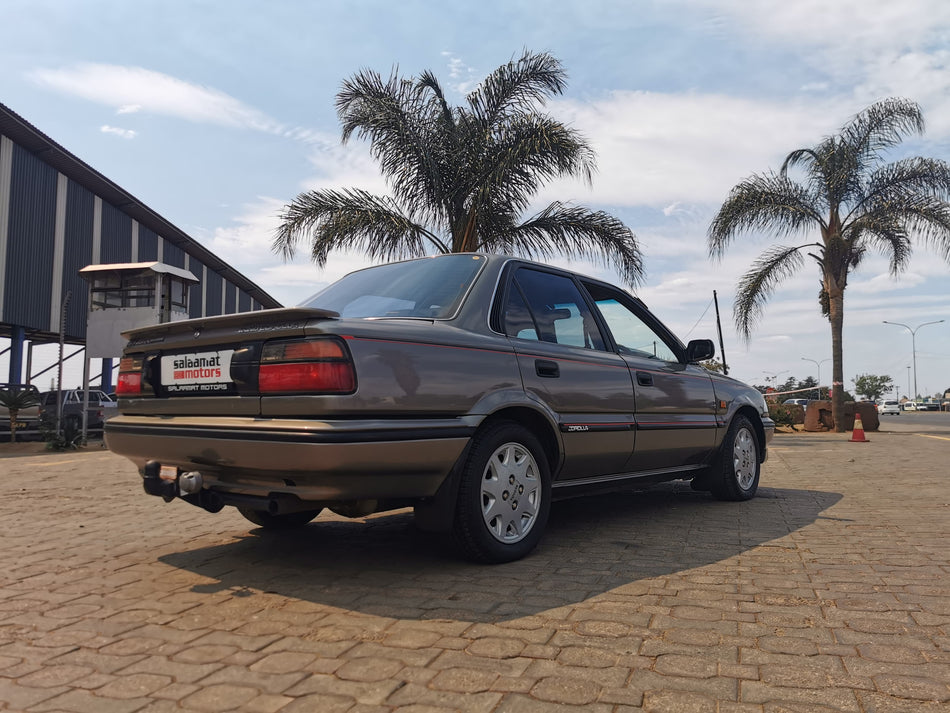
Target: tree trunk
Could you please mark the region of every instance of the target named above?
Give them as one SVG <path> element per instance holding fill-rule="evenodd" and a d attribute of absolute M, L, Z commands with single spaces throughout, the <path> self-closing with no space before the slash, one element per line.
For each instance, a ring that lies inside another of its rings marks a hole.
<path fill-rule="evenodd" d="M 8 408 L 9 413 L 10 427 L 10 442 L 16 442 L 16 438 L 15 434 L 16 428 L 16 422 L 18 414 L 18 409 Z"/>
<path fill-rule="evenodd" d="M 829 320 L 831 325 L 833 370 L 832 377 L 832 414 L 835 430 L 838 434 L 845 432 L 844 411 L 843 356 L 842 338 L 843 328 L 843 289 L 836 287 L 828 288 L 829 303 Z"/>

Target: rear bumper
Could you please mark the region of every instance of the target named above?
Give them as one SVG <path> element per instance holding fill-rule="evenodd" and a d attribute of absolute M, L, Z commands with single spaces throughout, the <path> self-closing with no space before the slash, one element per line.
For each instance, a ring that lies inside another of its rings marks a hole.
<path fill-rule="evenodd" d="M 419 498 L 433 495 L 458 459 L 475 429 L 459 419 L 388 421 L 329 421 L 202 417 L 159 417 L 118 415 L 105 423 L 105 441 L 111 451 L 130 459 L 143 473 L 148 460 L 202 474 L 204 488 L 218 492 L 263 497 L 283 494 L 312 502 L 361 499 Z"/>

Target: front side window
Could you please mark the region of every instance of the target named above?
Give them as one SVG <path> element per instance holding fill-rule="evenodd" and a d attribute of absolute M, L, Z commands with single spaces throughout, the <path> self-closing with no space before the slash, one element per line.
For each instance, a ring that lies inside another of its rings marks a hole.
<path fill-rule="evenodd" d="M 577 347 L 605 350 L 605 344 L 580 291 L 570 278 L 534 269 L 520 268 L 515 272 L 509 291 L 503 320 L 505 333 L 512 337 L 542 341 Z"/>
<path fill-rule="evenodd" d="M 616 295 L 596 285 L 588 285 L 602 319 L 607 325 L 614 339 L 620 354 L 672 362 L 678 362 L 677 353 L 657 331 Z"/>

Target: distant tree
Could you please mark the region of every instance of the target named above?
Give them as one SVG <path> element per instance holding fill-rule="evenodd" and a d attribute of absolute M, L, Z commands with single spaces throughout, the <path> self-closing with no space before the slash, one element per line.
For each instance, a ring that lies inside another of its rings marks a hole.
<path fill-rule="evenodd" d="M 809 376 L 798 382 L 795 389 L 812 389 L 815 391 L 807 393 L 809 397 L 813 396 L 820 399 L 821 397 L 821 390 L 820 385 L 815 377 Z"/>
<path fill-rule="evenodd" d="M 776 385 L 775 390 L 781 392 L 785 392 L 792 391 L 796 390 L 798 381 L 795 377 L 788 377 L 784 383 Z"/>
<path fill-rule="evenodd" d="M 558 178 L 576 176 L 590 183 L 595 166 L 594 152 L 576 130 L 538 111 L 548 97 L 563 93 L 567 76 L 560 62 L 548 53 L 528 53 L 494 70 L 457 107 L 449 104 L 442 86 L 430 71 L 409 79 L 391 74 L 387 80 L 375 71 L 363 70 L 345 82 L 335 101 L 344 143 L 354 135 L 368 140 L 392 195 L 377 196 L 359 188 L 326 188 L 301 193 L 283 209 L 273 248 L 286 257 L 292 257 L 300 240 L 308 240 L 312 261 L 322 267 L 333 250 L 356 250 L 375 260 L 390 260 L 436 253 L 491 252 L 541 258 L 560 256 L 592 259 L 614 268 L 628 285 L 638 284 L 643 277 L 642 254 L 633 232 L 621 221 L 605 212 L 553 201 L 532 217 L 522 217 L 543 185 Z"/>
<path fill-rule="evenodd" d="M 890 376 L 882 375 L 861 374 L 852 379 L 857 394 L 865 396 L 868 400 L 877 400 L 886 392 L 893 388 L 893 381 Z"/>
<path fill-rule="evenodd" d="M 950 259 L 950 165 L 941 160 L 910 156 L 884 165 L 882 152 L 900 143 L 905 136 L 923 133 L 924 123 L 920 107 L 913 101 L 892 98 L 875 103 L 854 117 L 840 131 L 810 148 L 800 148 L 788 154 L 778 173 L 754 174 L 734 187 L 709 226 L 708 241 L 710 256 L 719 259 L 736 236 L 743 233 L 758 235 L 767 230 L 780 238 L 813 231 L 819 239 L 800 244 L 774 246 L 761 255 L 739 282 L 734 303 L 734 318 L 740 333 L 748 339 L 775 287 L 806 264 L 806 257 L 815 261 L 820 282 L 819 304 L 831 327 L 833 374 L 832 412 L 836 431 L 844 432 L 843 350 L 844 296 L 850 274 L 857 269 L 869 253 L 877 252 L 889 257 L 891 274 L 897 274 L 907 267 L 913 238 L 936 249 L 941 258 Z M 802 169 L 802 180 L 793 180 L 788 169 Z"/>
<path fill-rule="evenodd" d="M 723 364 L 719 360 L 711 359 L 706 361 L 700 362 L 700 366 L 712 372 L 719 373 L 723 373 Z"/>

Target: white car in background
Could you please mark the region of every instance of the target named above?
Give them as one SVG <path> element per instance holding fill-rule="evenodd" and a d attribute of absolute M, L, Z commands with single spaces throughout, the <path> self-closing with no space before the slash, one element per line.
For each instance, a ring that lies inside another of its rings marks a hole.
<path fill-rule="evenodd" d="M 893 415 L 900 415 L 900 403 L 896 400 L 885 400 L 877 404 L 877 410 L 880 415 L 884 415 L 888 414 Z"/>
<path fill-rule="evenodd" d="M 907 411 L 916 411 L 917 407 L 916 403 L 911 401 L 906 401 L 901 406 L 902 410 Z"/>

